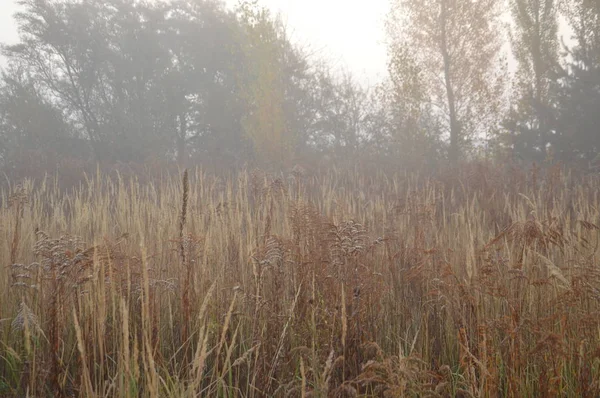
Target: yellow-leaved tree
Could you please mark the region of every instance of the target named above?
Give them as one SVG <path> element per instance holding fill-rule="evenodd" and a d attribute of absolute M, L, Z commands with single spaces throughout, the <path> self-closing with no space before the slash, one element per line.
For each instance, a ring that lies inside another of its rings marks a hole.
<path fill-rule="evenodd" d="M 416 102 L 422 102 L 433 110 L 449 137 L 449 157 L 454 163 L 458 160 L 470 141 L 487 133 L 498 124 L 503 95 L 504 64 L 501 54 L 502 45 L 500 23 L 502 0 L 393 0 L 388 30 L 390 36 L 390 72 L 403 74 L 409 71 L 409 76 L 402 76 L 397 87 L 402 88 L 401 97 L 407 98 L 407 103 L 412 111 L 422 109 Z"/>
<path fill-rule="evenodd" d="M 286 41 L 283 28 L 271 15 L 265 8 L 258 7 L 255 1 L 244 1 L 239 4 L 237 11 L 242 27 L 244 31 L 240 38 L 244 57 L 244 65 L 239 74 L 239 80 L 240 96 L 245 106 L 242 124 L 246 136 L 253 144 L 254 152 L 260 163 L 275 166 L 281 166 L 286 164 L 292 159 L 294 138 L 286 120 L 284 105 L 285 101 L 285 87 L 284 62 Z"/>

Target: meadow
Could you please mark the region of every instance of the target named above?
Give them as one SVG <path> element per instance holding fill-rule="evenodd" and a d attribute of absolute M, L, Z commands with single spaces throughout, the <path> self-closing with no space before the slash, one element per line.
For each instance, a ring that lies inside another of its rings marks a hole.
<path fill-rule="evenodd" d="M 526 169 L 473 164 L 431 176 L 413 174 L 330 170 L 314 173 L 298 168 L 278 175 L 250 169 L 222 177 L 196 169 L 145 181 L 97 172 L 73 189 L 63 190 L 57 179 L 13 181 L 0 195 L 0 396 L 165 397 L 516 397 L 533 396 L 600 397 L 600 175 L 582 175 L 557 167 Z"/>

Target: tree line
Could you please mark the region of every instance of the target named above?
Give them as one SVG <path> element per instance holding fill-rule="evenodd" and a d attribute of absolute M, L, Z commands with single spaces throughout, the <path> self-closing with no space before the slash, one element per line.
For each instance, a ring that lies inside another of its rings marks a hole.
<path fill-rule="evenodd" d="M 252 1 L 244 1 L 232 10 L 212 0 L 173 0 L 156 2 L 123 0 L 23 0 L 17 15 L 20 43 L 1 47 L 8 65 L 3 69 L 0 84 L 0 168 L 6 172 L 37 164 L 46 168 L 67 163 L 76 168 L 88 164 L 145 164 L 155 161 L 182 165 L 209 164 L 223 168 L 252 164 L 270 167 L 292 166 L 298 159 L 333 159 L 351 164 L 360 158 L 397 167 L 423 167 L 481 157 L 522 162 L 557 161 L 587 166 L 600 163 L 600 3 L 594 0 L 434 0 L 393 0 L 387 26 L 389 42 L 388 77 L 375 87 L 364 87 L 349 73 L 335 70 L 316 55 L 291 43 L 282 21 Z"/>

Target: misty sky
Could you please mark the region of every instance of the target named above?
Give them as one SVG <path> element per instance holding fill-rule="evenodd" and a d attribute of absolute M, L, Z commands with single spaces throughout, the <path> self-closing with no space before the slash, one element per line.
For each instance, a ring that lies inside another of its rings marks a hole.
<path fill-rule="evenodd" d="M 350 70 L 364 83 L 374 83 L 384 76 L 386 69 L 386 54 L 384 22 L 389 6 L 389 0 L 364 0 L 360 1 L 338 0 L 259 0 L 260 4 L 265 5 L 276 13 L 280 11 L 293 42 L 297 43 L 311 52 L 315 52 L 317 57 L 322 58 L 330 62 L 333 66 Z M 12 16 L 17 9 L 16 0 L 0 0 L 0 42 L 15 42 L 18 38 L 14 21 Z M 226 4 L 232 6 L 237 4 L 238 0 L 226 0 Z"/>

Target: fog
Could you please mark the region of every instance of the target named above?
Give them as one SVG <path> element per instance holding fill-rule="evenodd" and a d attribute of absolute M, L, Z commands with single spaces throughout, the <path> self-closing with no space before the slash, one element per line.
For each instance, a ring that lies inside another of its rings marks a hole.
<path fill-rule="evenodd" d="M 16 1 L 0 1 L 0 397 L 455 397 L 600 397 L 600 2 L 587 0 L 242 0 L 21 0 L 15 19 Z"/>
<path fill-rule="evenodd" d="M 581 21 L 577 0 L 560 9 L 550 1 L 534 8 L 527 0 L 481 0 L 475 3 L 404 0 L 363 2 L 325 1 L 288 2 L 272 0 L 262 2 L 170 1 L 155 2 L 52 0 L 26 0 L 18 21 L 10 16 L 17 10 L 16 1 L 2 3 L 3 78 L 0 87 L 0 168 L 19 176 L 59 169 L 88 170 L 99 165 L 108 169 L 126 166 L 132 170 L 152 164 L 177 167 L 205 166 L 215 170 L 258 167 L 275 170 L 289 169 L 298 164 L 401 169 L 430 169 L 476 160 L 525 163 L 556 161 L 588 165 L 598 157 L 598 136 L 594 130 L 598 92 L 595 71 L 599 63 L 600 34 Z M 566 30 L 574 36 L 565 40 Z"/>
<path fill-rule="evenodd" d="M 366 83 L 375 83 L 385 77 L 387 59 L 385 43 L 385 31 L 383 23 L 389 10 L 389 0 L 376 0 L 368 2 L 368 7 L 361 1 L 350 2 L 342 0 L 265 0 L 260 3 L 282 18 L 292 42 L 327 60 L 338 68 L 351 70 L 356 74 L 358 79 Z M 14 43 L 18 38 L 17 27 L 12 15 L 18 10 L 17 0 L 1 0 L 0 5 L 0 42 Z M 228 0 L 224 3 L 230 8 L 234 8 L 240 0 Z"/>

